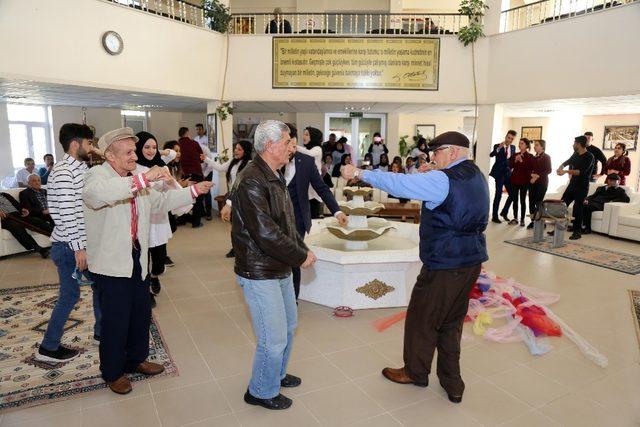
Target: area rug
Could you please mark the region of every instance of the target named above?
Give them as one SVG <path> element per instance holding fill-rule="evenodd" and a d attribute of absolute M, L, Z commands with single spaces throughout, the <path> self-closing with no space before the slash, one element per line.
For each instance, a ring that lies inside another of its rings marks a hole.
<path fill-rule="evenodd" d="M 553 248 L 551 238 L 547 238 L 545 241 L 538 243 L 531 242 L 531 237 L 504 241 L 507 243 L 543 252 L 574 260 L 632 275 L 640 274 L 640 256 L 601 248 L 593 246 L 567 241 L 565 246 L 558 248 Z"/>
<path fill-rule="evenodd" d="M 631 301 L 631 306 L 638 343 L 640 345 L 640 290 L 628 290 Z"/>
<path fill-rule="evenodd" d="M 53 284 L 0 290 L 0 411 L 10 408 L 35 406 L 69 398 L 106 387 L 100 376 L 98 347 L 92 343 L 94 320 L 92 305 L 92 292 L 89 286 L 81 286 L 81 299 L 72 312 L 65 328 L 63 343 L 67 346 L 79 350 L 82 354 L 68 363 L 51 364 L 35 361 L 34 355 L 46 329 L 50 314 L 57 300 L 58 284 Z M 161 364 L 165 367 L 165 371 L 161 376 L 177 375 L 177 368 L 168 351 L 155 319 L 152 319 L 150 331 L 150 353 L 149 360 Z M 141 374 L 130 375 L 131 381 L 139 381 L 148 377 Z"/>

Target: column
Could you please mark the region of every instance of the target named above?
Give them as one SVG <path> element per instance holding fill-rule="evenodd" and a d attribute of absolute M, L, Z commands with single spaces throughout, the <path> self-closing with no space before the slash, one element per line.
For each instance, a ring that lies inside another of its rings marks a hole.
<path fill-rule="evenodd" d="M 488 177 L 490 169 L 490 159 L 489 155 L 494 144 L 502 141 L 503 108 L 501 104 L 487 104 L 479 106 L 478 113 L 478 118 L 476 132 L 477 137 L 476 156 L 476 163 L 482 172 Z"/>
<path fill-rule="evenodd" d="M 490 7 L 485 12 L 484 21 L 483 19 L 485 30 L 484 28 L 484 33 L 488 36 L 500 33 L 500 24 L 502 5 L 502 0 L 485 0 L 485 3 Z"/>
<path fill-rule="evenodd" d="M 216 144 L 218 151 L 214 156 L 218 156 L 222 155 L 223 146 L 227 148 L 227 155 L 232 155 L 232 148 L 233 122 L 232 116 L 229 116 L 226 121 L 221 121 L 219 117 L 216 115 L 217 125 Z M 212 197 L 227 193 L 226 179 L 224 174 L 219 174 L 214 171 L 212 181 L 215 184 L 211 191 Z M 219 105 L 219 101 L 209 101 L 207 104 L 207 115 L 212 114 L 216 114 L 216 110 Z M 224 136 L 224 146 L 223 143 L 223 134 Z M 214 202 L 214 208 L 216 205 Z"/>

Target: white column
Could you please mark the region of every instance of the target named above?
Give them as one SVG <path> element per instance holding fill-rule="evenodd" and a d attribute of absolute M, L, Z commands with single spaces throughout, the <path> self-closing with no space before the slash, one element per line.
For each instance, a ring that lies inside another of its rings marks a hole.
<path fill-rule="evenodd" d="M 482 172 L 488 177 L 490 169 L 490 159 L 489 155 L 494 144 L 502 141 L 503 108 L 501 104 L 488 104 L 486 105 L 480 105 L 478 111 L 478 119 L 476 133 L 477 137 L 476 156 L 476 163 Z"/>
<path fill-rule="evenodd" d="M 500 20 L 502 5 L 502 0 L 485 0 L 485 3 L 490 7 L 485 11 L 484 22 L 484 33 L 488 36 L 500 33 Z"/>
<path fill-rule="evenodd" d="M 402 13 L 403 9 L 403 4 L 402 0 L 389 0 L 389 13 Z"/>
<path fill-rule="evenodd" d="M 0 156 L 0 180 L 6 176 L 14 176 L 14 171 L 12 161 L 12 155 L 7 109 L 7 103 L 0 103 L 0 152 L 2 152 L 2 156 Z"/>
<path fill-rule="evenodd" d="M 230 147 L 231 143 L 227 143 L 227 141 L 231 141 L 230 135 L 232 139 L 232 117 L 230 116 L 223 123 L 217 116 L 217 124 L 216 145 L 218 148 L 218 153 L 212 153 L 215 157 L 221 155 L 223 147 L 222 135 L 224 132 L 225 145 L 228 149 L 229 156 L 233 148 Z M 226 179 L 225 175 L 214 172 L 212 178 L 214 185 L 211 191 L 212 197 L 214 197 L 220 194 L 224 194 L 227 192 Z M 219 101 L 209 101 L 207 104 L 207 114 L 216 114 L 216 110 L 219 105 Z M 214 202 L 214 208 L 217 206 Z"/>

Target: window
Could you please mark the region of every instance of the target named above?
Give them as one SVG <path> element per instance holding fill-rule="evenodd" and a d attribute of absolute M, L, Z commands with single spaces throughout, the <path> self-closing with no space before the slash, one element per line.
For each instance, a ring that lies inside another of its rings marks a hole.
<path fill-rule="evenodd" d="M 147 130 L 147 120 L 149 116 L 148 111 L 128 110 L 121 110 L 122 126 L 132 128 L 135 135 L 139 132 Z"/>
<path fill-rule="evenodd" d="M 30 157 L 34 159 L 37 165 L 43 163 L 43 158 L 45 154 L 54 153 L 52 144 L 51 113 L 50 107 L 44 106 L 13 104 L 7 104 L 7 113 L 9 125 L 11 150 L 13 167 L 17 170 L 24 167 L 24 159 Z"/>

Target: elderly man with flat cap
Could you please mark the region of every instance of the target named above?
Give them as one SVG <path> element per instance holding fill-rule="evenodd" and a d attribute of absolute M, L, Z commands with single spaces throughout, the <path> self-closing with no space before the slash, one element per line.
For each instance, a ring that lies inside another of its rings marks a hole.
<path fill-rule="evenodd" d="M 449 400 L 455 403 L 461 402 L 464 388 L 459 365 L 461 336 L 463 323 L 468 307 L 468 295 L 481 270 L 481 263 L 488 260 L 484 231 L 487 225 L 489 208 L 489 192 L 487 182 L 481 171 L 469 158 L 469 140 L 459 132 L 446 132 L 433 139 L 429 145 L 432 155 L 432 171 L 408 175 L 362 170 L 349 165 L 345 167 L 342 174 L 345 179 L 359 178 L 377 188 L 403 198 L 422 200 L 420 232 L 420 256 L 423 266 L 413 290 L 407 311 L 404 340 L 404 368 L 385 368 L 381 373 L 388 379 L 399 384 L 412 384 L 426 388 L 435 350 L 438 349 L 437 374 L 441 385 L 447 393 Z"/>
<path fill-rule="evenodd" d="M 88 266 L 97 287 L 98 298 L 102 314 L 99 354 L 102 376 L 112 391 L 119 394 L 129 393 L 133 388 L 125 374 L 137 372 L 149 375 L 161 373 L 165 367 L 146 360 L 149 354 L 149 330 L 151 315 L 151 305 L 149 284 L 145 279 L 147 275 L 150 216 L 155 213 L 165 212 L 193 203 L 194 198 L 211 190 L 211 182 L 204 181 L 193 186 L 163 193 L 152 190 L 150 183 L 161 180 L 170 181 L 172 176 L 166 167 L 155 166 L 142 174 L 132 175 L 136 168 L 136 140 L 132 128 L 122 128 L 108 132 L 100 138 L 98 145 L 105 158 L 105 163 L 86 171 L 83 195 L 87 241 L 87 252 Z"/>

